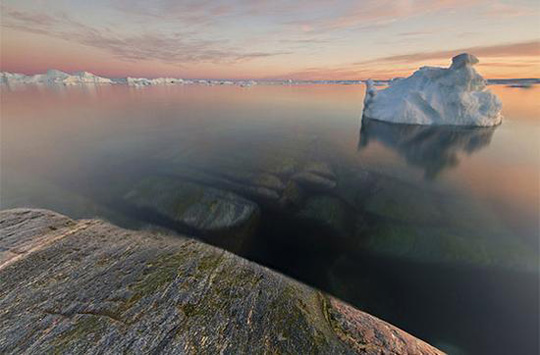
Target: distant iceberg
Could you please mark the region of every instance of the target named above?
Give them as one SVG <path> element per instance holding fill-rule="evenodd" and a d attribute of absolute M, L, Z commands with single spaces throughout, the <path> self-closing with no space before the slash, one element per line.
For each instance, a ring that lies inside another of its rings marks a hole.
<path fill-rule="evenodd" d="M 4 72 L 0 73 L 0 82 L 8 85 L 27 84 L 61 84 L 65 85 L 84 84 L 111 84 L 113 83 L 111 79 L 98 76 L 88 72 L 83 71 L 70 74 L 57 70 L 51 69 L 44 74 L 28 75 Z"/>
<path fill-rule="evenodd" d="M 126 79 L 126 83 L 130 86 L 139 86 L 162 85 L 168 85 L 183 84 L 186 82 L 182 79 L 178 78 L 157 78 L 153 79 L 143 78 L 139 78 L 127 77 Z"/>
<path fill-rule="evenodd" d="M 366 94 L 364 102 L 364 117 L 387 122 L 398 123 L 428 125 L 494 126 L 500 124 L 502 120 L 501 110 L 502 106 L 501 102 L 486 86 L 486 81 L 473 67 L 479 60 L 471 54 L 463 53 L 452 58 L 452 64 L 449 68 L 423 67 L 407 78 L 390 81 L 388 88 L 378 91 L 370 79 L 366 84 Z"/>

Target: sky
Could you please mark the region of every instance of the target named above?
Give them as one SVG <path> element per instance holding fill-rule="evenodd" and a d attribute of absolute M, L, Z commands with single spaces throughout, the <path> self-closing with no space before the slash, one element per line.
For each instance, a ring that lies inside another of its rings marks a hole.
<path fill-rule="evenodd" d="M 410 75 L 417 67 L 427 65 L 448 66 L 452 56 L 467 51 L 479 57 L 478 71 L 487 78 L 519 78 L 540 77 L 540 0 L 315 0 L 214 0 L 0 0 L 0 70 L 29 74 L 41 73 L 53 68 L 69 72 L 83 70 L 109 77 L 139 76 L 156 77 L 255 79 L 295 79 L 360 80 L 370 78 L 383 79 Z"/>

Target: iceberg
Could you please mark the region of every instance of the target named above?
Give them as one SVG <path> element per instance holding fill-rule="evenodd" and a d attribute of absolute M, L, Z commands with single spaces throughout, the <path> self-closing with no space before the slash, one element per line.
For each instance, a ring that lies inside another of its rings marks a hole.
<path fill-rule="evenodd" d="M 98 76 L 88 72 L 83 71 L 70 74 L 54 69 L 50 69 L 44 74 L 29 75 L 4 72 L 0 73 L 0 82 L 8 85 L 29 84 L 61 84 L 65 85 L 84 84 L 111 84 L 113 83 L 111 79 Z"/>
<path fill-rule="evenodd" d="M 395 123 L 426 125 L 492 126 L 500 124 L 502 120 L 501 110 L 502 106 L 501 102 L 487 87 L 486 80 L 472 67 L 479 61 L 474 55 L 463 53 L 452 58 L 452 63 L 449 68 L 429 67 L 422 67 L 409 77 L 390 81 L 387 88 L 382 90 L 377 90 L 372 80 L 366 81 L 366 91 L 363 116 L 368 118 Z"/>
<path fill-rule="evenodd" d="M 139 86 L 162 85 L 168 85 L 183 84 L 185 83 L 183 79 L 177 78 L 157 78 L 153 79 L 143 78 L 139 78 L 127 77 L 126 80 L 127 85 L 132 86 Z"/>

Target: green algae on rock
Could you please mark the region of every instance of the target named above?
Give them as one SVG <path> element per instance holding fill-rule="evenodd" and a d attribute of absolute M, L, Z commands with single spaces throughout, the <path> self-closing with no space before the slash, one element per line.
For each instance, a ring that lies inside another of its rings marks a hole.
<path fill-rule="evenodd" d="M 442 354 L 437 349 L 386 323 L 340 302 L 313 289 L 237 256 L 194 240 L 146 231 L 128 231 L 98 220 L 75 221 L 46 210 L 17 209 L 0 211 L 0 248 L 10 253 L 14 239 L 19 233 L 26 246 L 15 259 L 0 261 L 0 353 L 224 353 L 381 354 Z"/>

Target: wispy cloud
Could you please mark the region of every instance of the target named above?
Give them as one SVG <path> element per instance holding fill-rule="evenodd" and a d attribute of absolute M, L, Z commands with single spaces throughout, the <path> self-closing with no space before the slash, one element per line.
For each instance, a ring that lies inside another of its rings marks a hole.
<path fill-rule="evenodd" d="M 538 5 L 534 7 L 528 7 L 523 5 L 512 3 L 505 3 L 498 1 L 491 1 L 484 12 L 485 15 L 490 17 L 497 18 L 522 17 L 520 16 L 538 16 L 540 13 L 540 8 Z"/>
<path fill-rule="evenodd" d="M 537 59 L 540 55 L 540 41 L 529 41 L 527 42 L 514 43 L 486 46 L 478 46 L 444 51 L 424 52 L 378 58 L 376 59 L 329 67 L 312 67 L 282 75 L 280 78 L 311 79 L 342 78 L 350 79 L 385 78 L 410 73 L 431 60 L 448 60 L 456 54 L 467 52 L 477 55 L 481 60 L 481 64 L 486 67 L 509 68 L 520 68 L 524 70 L 537 67 L 539 63 Z"/>
<path fill-rule="evenodd" d="M 90 26 L 76 20 L 64 13 L 49 14 L 38 14 L 16 10 L 3 6 L 3 19 L 2 26 L 26 32 L 40 34 L 45 33 L 49 36 L 107 51 L 117 58 L 128 61 L 154 60 L 181 65 L 197 62 L 226 63 L 290 54 L 290 52 L 281 50 L 271 51 L 251 51 L 234 46 L 229 41 L 221 39 L 199 39 L 194 31 L 187 30 L 174 32 L 154 31 L 147 30 L 140 33 L 123 33 L 110 28 L 99 28 Z"/>
<path fill-rule="evenodd" d="M 459 53 L 468 52 L 480 57 L 531 57 L 540 56 L 540 41 L 529 41 L 527 42 L 514 43 L 486 46 L 478 46 L 441 51 L 425 52 L 420 52 L 402 55 L 398 55 L 379 58 L 373 60 L 357 62 L 353 64 L 364 64 L 376 62 L 409 63 L 415 63 L 430 60 L 448 59 Z"/>
<path fill-rule="evenodd" d="M 348 6 L 343 8 L 339 14 L 330 13 L 308 23 L 315 29 L 323 30 L 350 29 L 367 28 L 371 29 L 390 25 L 401 20 L 417 17 L 442 11 L 447 11 L 467 8 L 486 2 L 486 0 L 443 0 L 439 1 L 423 0 L 365 0 L 358 2 L 353 2 Z"/>
<path fill-rule="evenodd" d="M 161 72 L 175 71 L 177 66 L 196 71 L 231 72 L 260 77 L 273 75 L 290 70 L 292 75 L 315 76 L 374 76 L 384 71 L 383 66 L 398 68 L 402 71 L 435 61 L 437 65 L 459 52 L 468 51 L 482 57 L 494 58 L 490 62 L 508 62 L 511 56 L 538 56 L 538 42 L 534 41 L 487 46 L 472 46 L 491 42 L 499 30 L 502 40 L 518 42 L 531 37 L 539 7 L 533 0 L 514 2 L 499 0 L 229 0 L 94 0 L 90 3 L 81 1 L 60 1 L 56 2 L 19 0 L 2 3 L 2 26 L 41 36 L 26 37 L 37 43 L 48 35 L 53 41 L 44 40 L 42 48 L 49 43 L 67 53 L 74 54 L 57 39 L 98 50 L 87 50 L 90 56 L 119 69 L 127 61 L 131 69 L 158 67 Z M 13 37 L 3 41 L 11 46 L 11 67 L 19 53 L 32 53 L 33 49 Z M 458 49 L 437 51 L 444 36 L 446 48 Z M 496 57 L 508 57 L 503 60 L 495 60 Z M 58 59 L 51 55 L 51 63 Z"/>

